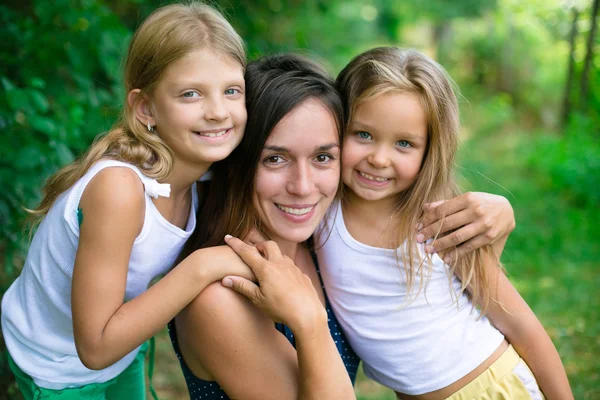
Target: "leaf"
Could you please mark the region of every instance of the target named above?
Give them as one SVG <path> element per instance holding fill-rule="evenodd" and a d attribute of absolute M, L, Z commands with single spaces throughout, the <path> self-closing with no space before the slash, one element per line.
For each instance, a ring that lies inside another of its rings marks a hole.
<path fill-rule="evenodd" d="M 41 92 L 37 90 L 31 90 L 30 89 L 29 94 L 34 105 L 37 109 L 38 111 L 42 113 L 46 113 L 49 109 L 49 103 L 45 95 Z"/>
<path fill-rule="evenodd" d="M 15 89 L 15 87 L 10 80 L 9 80 L 5 77 L 1 77 L 0 79 L 2 83 L 2 85 L 7 92 L 11 91 Z"/>
<path fill-rule="evenodd" d="M 31 127 L 37 131 L 47 134 L 48 136 L 52 136 L 57 130 L 56 125 L 52 119 L 45 117 L 37 115 L 33 115 L 29 117 L 29 123 Z"/>
<path fill-rule="evenodd" d="M 60 165 L 65 165 L 73 161 L 74 160 L 74 156 L 70 149 L 63 143 L 58 142 L 56 146 L 56 153 L 58 157 Z"/>
<path fill-rule="evenodd" d="M 40 89 L 44 89 L 46 85 L 46 83 L 43 79 L 36 77 L 35 77 L 31 79 L 30 84 L 33 88 Z"/>

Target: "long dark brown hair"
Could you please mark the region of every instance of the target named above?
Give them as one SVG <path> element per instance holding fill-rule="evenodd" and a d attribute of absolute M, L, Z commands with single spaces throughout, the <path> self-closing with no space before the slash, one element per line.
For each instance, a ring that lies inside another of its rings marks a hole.
<path fill-rule="evenodd" d="M 204 200 L 199 208 L 197 228 L 183 249 L 180 260 L 197 249 L 224 244 L 224 237 L 227 233 L 243 239 L 253 227 L 260 230 L 261 225 L 253 205 L 254 180 L 262 151 L 269 136 L 278 123 L 289 113 L 308 100 L 315 99 L 319 101 L 330 111 L 336 122 L 341 140 L 343 121 L 343 105 L 332 78 L 321 66 L 302 56 L 295 54 L 280 54 L 261 58 L 248 64 L 245 75 L 246 85 L 246 103 L 248 115 L 245 134 L 240 144 L 226 160 L 213 164 L 212 171 L 213 175 L 204 192 Z"/>

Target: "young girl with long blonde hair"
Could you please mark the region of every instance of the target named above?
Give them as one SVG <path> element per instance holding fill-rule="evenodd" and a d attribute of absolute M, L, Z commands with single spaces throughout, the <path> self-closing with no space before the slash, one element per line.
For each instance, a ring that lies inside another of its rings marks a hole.
<path fill-rule="evenodd" d="M 458 142 L 459 110 L 451 81 L 441 66 L 417 51 L 387 47 L 370 50 L 354 58 L 338 76 L 337 83 L 345 103 L 346 130 L 342 158 L 343 200 L 333 207 L 317 250 L 323 279 L 333 307 L 350 343 L 363 362 L 366 375 L 393 390 L 403 399 L 542 399 L 570 399 L 572 395 L 559 355 L 539 321 L 505 276 L 493 248 L 488 246 L 456 261 L 450 253 L 437 255 L 426 245 L 416 243 L 413 230 L 418 225 L 423 203 L 456 196 L 459 192 L 451 174 Z"/>
<path fill-rule="evenodd" d="M 246 122 L 244 87 L 245 52 L 242 40 L 227 21 L 214 9 L 199 3 L 166 6 L 152 13 L 136 31 L 129 48 L 125 68 L 126 96 L 123 117 L 108 134 L 99 138 L 82 157 L 62 169 L 47 182 L 41 204 L 32 212 L 40 221 L 21 274 L 7 291 L 2 300 L 2 331 L 10 356 L 9 363 L 25 398 L 141 399 L 145 397 L 142 344 L 160 330 L 210 283 L 232 273 L 252 277 L 244 265 L 234 263 L 217 269 L 199 250 L 173 268 L 173 263 L 195 227 L 198 204 L 195 182 L 205 174 L 211 164 L 228 156 L 241 140 Z M 163 278 L 149 289 L 150 281 L 164 274 Z"/>

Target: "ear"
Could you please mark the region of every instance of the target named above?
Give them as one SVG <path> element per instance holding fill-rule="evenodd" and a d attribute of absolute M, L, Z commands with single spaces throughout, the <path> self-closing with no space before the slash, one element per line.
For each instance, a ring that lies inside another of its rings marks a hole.
<path fill-rule="evenodd" d="M 145 126 L 149 125 L 154 127 L 156 124 L 155 120 L 152 114 L 149 98 L 138 89 L 132 89 L 128 94 L 127 98 L 128 104 L 131 109 L 135 115 L 137 120 Z"/>

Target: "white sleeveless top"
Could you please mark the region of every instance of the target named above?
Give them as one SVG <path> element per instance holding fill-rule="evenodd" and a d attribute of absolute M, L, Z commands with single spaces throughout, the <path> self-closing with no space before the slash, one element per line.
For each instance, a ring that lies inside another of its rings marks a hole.
<path fill-rule="evenodd" d="M 2 330 L 9 353 L 21 370 L 30 376 L 39 387 L 58 390 L 70 387 L 79 387 L 87 384 L 105 382 L 115 377 L 128 367 L 138 352 L 138 348 L 108 368 L 96 371 L 86 368 L 78 357 L 74 341 L 71 307 L 71 288 L 74 263 L 78 245 L 79 229 L 77 210 L 83 192 L 90 180 L 101 170 L 108 167 L 126 167 L 136 172 L 145 187 L 145 215 L 142 230 L 134 242 L 128 268 L 125 301 L 132 299 L 146 290 L 152 279 L 169 271 L 186 241 L 194 230 L 196 223 L 195 211 L 198 203 L 195 184 L 192 188 L 192 203 L 186 228 L 182 230 L 168 222 L 158 211 L 150 197 L 169 196 L 171 187 L 145 176 L 134 165 L 112 160 L 102 160 L 93 165 L 86 174 L 70 188 L 59 196 L 39 226 L 34 236 L 21 274 L 12 284 L 2 299 Z"/>
<path fill-rule="evenodd" d="M 414 292 L 408 295 L 402 262 L 403 247 L 396 250 L 372 247 L 361 243 L 354 239 L 346 229 L 339 201 L 332 206 L 322 237 L 325 243 L 317 243 L 317 254 L 325 287 L 331 304 L 347 338 L 357 354 L 362 359 L 364 372 L 370 378 L 396 391 L 412 395 L 427 393 L 450 385 L 476 368 L 494 352 L 504 339 L 503 335 L 473 308 L 466 294 L 459 295 L 461 284 L 456 276 L 449 277 L 448 267 L 436 254 L 432 258 L 432 272 L 426 287 L 415 299 Z M 426 254 L 421 245 L 419 251 L 421 258 Z M 408 304 L 404 303 L 407 296 L 415 301 Z M 420 287 L 418 279 L 413 287 Z"/>

